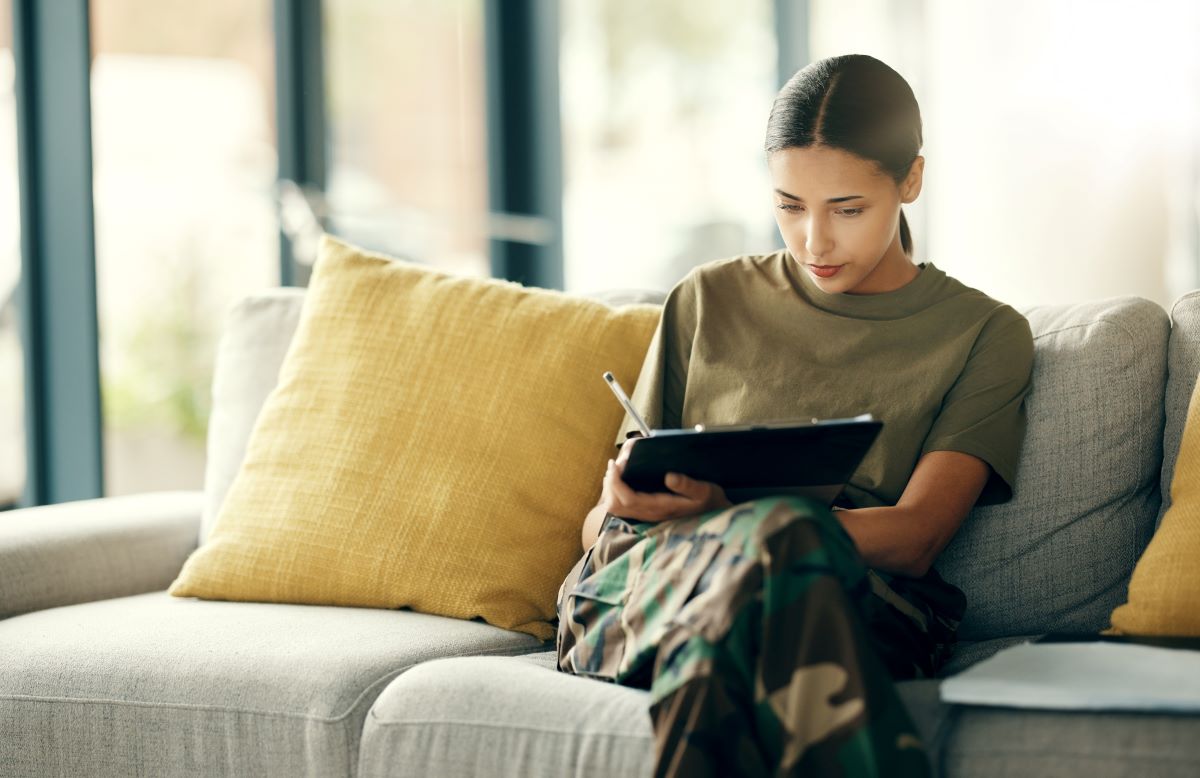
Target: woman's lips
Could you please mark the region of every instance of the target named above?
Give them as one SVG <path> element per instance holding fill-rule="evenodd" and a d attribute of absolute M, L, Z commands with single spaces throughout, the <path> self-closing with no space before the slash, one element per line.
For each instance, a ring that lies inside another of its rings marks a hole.
<path fill-rule="evenodd" d="M 815 275 L 821 278 L 830 278 L 837 274 L 844 265 L 828 266 L 822 266 L 807 264 L 806 267 Z"/>

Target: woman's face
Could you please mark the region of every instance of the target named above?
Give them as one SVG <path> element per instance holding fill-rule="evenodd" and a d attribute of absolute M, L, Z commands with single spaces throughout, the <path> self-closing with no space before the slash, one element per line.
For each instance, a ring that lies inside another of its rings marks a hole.
<path fill-rule="evenodd" d="M 914 201 L 920 190 L 924 159 L 918 155 L 906 180 L 899 186 L 874 163 L 845 151 L 824 146 L 803 148 L 789 148 L 771 153 L 767 162 L 773 182 L 774 214 L 788 251 L 822 290 L 832 293 L 871 294 L 895 290 L 912 280 L 918 271 L 903 251 L 899 235 L 900 205 Z"/>

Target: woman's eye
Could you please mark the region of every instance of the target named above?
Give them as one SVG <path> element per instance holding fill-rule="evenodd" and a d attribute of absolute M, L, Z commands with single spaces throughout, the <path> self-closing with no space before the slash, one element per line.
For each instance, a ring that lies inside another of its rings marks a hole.
<path fill-rule="evenodd" d="M 864 208 L 860 207 L 858 208 L 852 208 L 840 209 L 839 212 L 840 214 L 848 216 L 857 216 L 863 212 Z"/>
<path fill-rule="evenodd" d="M 804 207 L 798 205 L 785 203 L 776 204 L 779 209 L 788 212 L 797 212 L 801 211 Z"/>

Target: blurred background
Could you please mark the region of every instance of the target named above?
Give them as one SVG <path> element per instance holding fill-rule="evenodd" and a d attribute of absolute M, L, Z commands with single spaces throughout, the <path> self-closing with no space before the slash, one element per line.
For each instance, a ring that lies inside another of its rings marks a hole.
<path fill-rule="evenodd" d="M 655 0 L 55 0 L 0 0 L 0 507 L 202 485 L 213 356 L 226 309 L 242 296 L 267 286 L 305 284 L 320 227 L 361 245 L 457 272 L 579 292 L 618 288 L 668 289 L 691 268 L 712 259 L 779 248 L 761 140 L 774 92 L 795 70 L 813 60 L 842 53 L 872 53 L 899 71 L 914 88 L 924 119 L 926 186 L 908 212 L 917 256 L 1017 307 L 1127 295 L 1146 297 L 1164 306 L 1200 282 L 1200 4 L 1186 0 L 1055 0 L 964 3 L 951 0 Z"/>

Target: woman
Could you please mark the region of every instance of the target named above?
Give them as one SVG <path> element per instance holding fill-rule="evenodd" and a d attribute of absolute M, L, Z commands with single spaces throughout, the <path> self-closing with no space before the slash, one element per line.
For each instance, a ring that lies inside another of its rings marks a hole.
<path fill-rule="evenodd" d="M 663 428 L 872 413 L 884 422 L 881 434 L 832 509 L 813 500 L 780 495 L 732 506 L 720 485 L 672 474 L 668 493 L 635 493 L 620 477 L 638 433 L 628 416 L 618 438 L 619 453 L 604 475 L 601 501 L 586 518 L 581 537 L 586 552 L 559 590 L 559 669 L 650 690 L 658 775 L 919 775 L 928 772 L 927 756 L 891 680 L 933 676 L 947 659 L 966 605 L 962 592 L 941 578 L 932 566 L 973 505 L 1009 500 L 1024 429 L 1033 351 L 1029 324 L 1016 310 L 958 282 L 930 263 L 914 264 L 911 237 L 901 206 L 919 196 L 924 164 L 919 109 L 902 76 L 874 57 L 850 55 L 821 60 L 797 72 L 779 92 L 769 118 L 765 145 L 777 220 L 787 250 L 711 262 L 694 269 L 669 292 L 632 399 L 651 427 Z"/>

